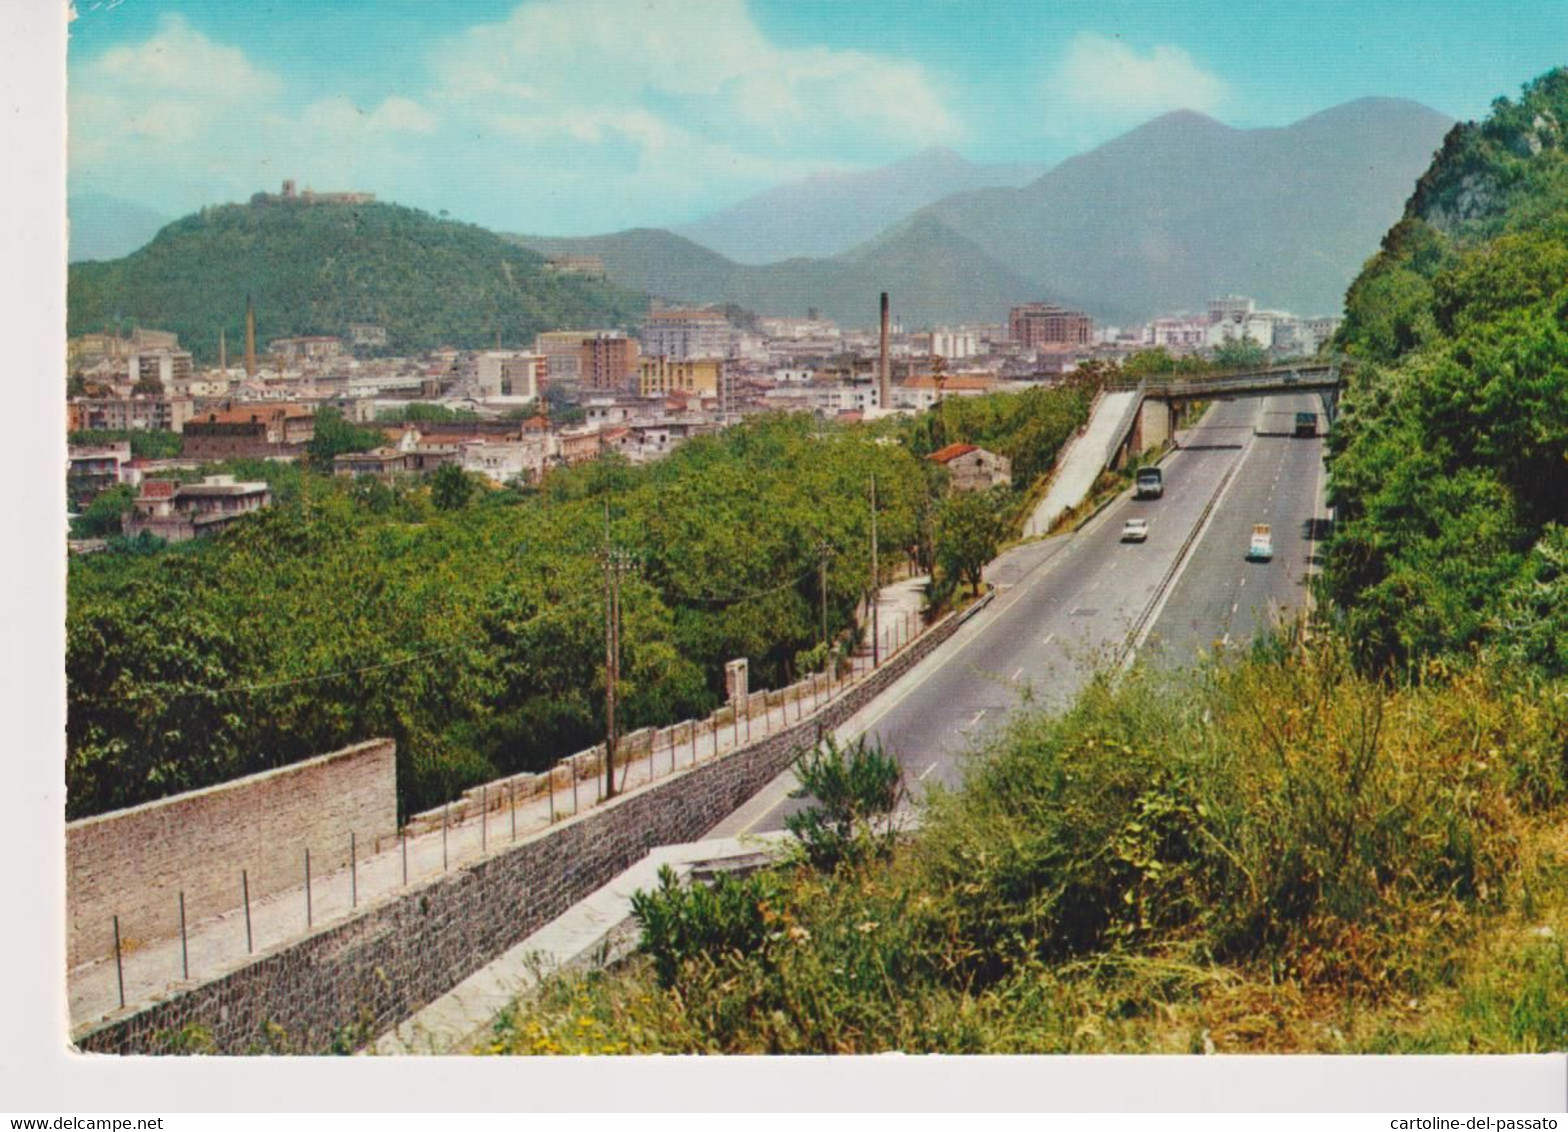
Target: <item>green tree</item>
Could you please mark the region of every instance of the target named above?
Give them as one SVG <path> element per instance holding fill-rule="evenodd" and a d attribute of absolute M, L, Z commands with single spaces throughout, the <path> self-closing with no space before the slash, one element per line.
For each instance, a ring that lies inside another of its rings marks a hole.
<path fill-rule="evenodd" d="M 472 477 L 456 464 L 444 464 L 433 474 L 431 482 L 431 495 L 434 506 L 440 511 L 451 511 L 460 510 L 468 504 L 476 487 Z"/>
<path fill-rule="evenodd" d="M 1004 532 L 991 492 L 956 492 L 943 502 L 938 512 L 936 530 L 936 562 L 951 581 L 970 583 L 973 593 L 978 594 L 984 567 L 995 556 Z"/>
<path fill-rule="evenodd" d="M 334 457 L 342 454 L 372 450 L 386 443 L 385 434 L 375 429 L 357 426 L 344 419 L 340 411 L 330 406 L 322 406 L 315 411 L 313 435 L 307 446 L 307 453 L 313 467 L 323 474 L 332 474 Z"/>
<path fill-rule="evenodd" d="M 132 510 L 137 491 L 132 485 L 120 484 L 108 488 L 99 494 L 73 522 L 73 533 L 80 538 L 103 538 L 121 534 L 123 517 Z"/>

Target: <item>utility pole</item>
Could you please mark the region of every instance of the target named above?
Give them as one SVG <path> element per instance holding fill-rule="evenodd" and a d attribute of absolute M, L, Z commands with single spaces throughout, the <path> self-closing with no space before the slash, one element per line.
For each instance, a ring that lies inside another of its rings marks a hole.
<path fill-rule="evenodd" d="M 871 530 L 871 596 L 872 644 L 873 670 L 879 665 L 879 623 L 877 603 L 878 599 L 879 581 L 877 546 L 877 516 L 875 478 L 874 473 L 870 476 Z"/>
<path fill-rule="evenodd" d="M 827 611 L 827 572 L 829 560 L 833 554 L 833 547 L 825 540 L 820 540 L 817 546 L 819 561 L 819 590 L 821 609 L 821 632 L 825 655 L 829 650 L 828 622 Z"/>
<path fill-rule="evenodd" d="M 606 721 L 604 798 L 610 798 L 615 794 L 614 768 L 617 739 L 616 716 L 616 699 L 619 674 L 620 576 L 632 568 L 631 555 L 611 544 L 609 501 L 605 502 L 605 537 L 602 561 L 605 573 L 606 663 Z"/>

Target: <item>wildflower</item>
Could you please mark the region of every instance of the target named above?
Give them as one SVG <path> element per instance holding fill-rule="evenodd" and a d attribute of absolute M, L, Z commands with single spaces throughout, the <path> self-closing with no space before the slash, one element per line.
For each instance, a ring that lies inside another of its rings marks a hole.
<path fill-rule="evenodd" d="M 863 934 L 868 934 L 875 930 L 880 925 L 875 921 L 866 921 L 857 925 L 857 930 Z"/>

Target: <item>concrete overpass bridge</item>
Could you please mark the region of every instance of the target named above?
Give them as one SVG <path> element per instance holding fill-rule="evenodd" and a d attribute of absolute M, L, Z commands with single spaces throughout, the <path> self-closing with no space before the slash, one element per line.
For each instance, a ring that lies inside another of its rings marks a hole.
<path fill-rule="evenodd" d="M 1182 413 L 1195 402 L 1300 394 L 1318 394 L 1331 425 L 1336 414 L 1341 375 L 1338 362 L 1288 366 L 1278 366 L 1237 373 L 1197 376 L 1172 375 L 1135 381 L 1107 383 L 1106 392 L 1133 392 L 1135 404 L 1126 410 L 1117 430 L 1115 451 L 1109 466 L 1120 466 L 1132 456 L 1173 438 Z"/>

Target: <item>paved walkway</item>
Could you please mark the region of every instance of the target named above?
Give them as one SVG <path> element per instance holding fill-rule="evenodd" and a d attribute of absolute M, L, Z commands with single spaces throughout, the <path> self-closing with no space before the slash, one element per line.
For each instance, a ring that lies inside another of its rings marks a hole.
<path fill-rule="evenodd" d="M 1046 534 L 1060 516 L 1083 502 L 1099 475 L 1109 463 L 1121 438 L 1115 435 L 1137 397 L 1138 391 L 1106 392 L 1097 402 L 1091 418 L 1083 432 L 1069 442 L 1060 454 L 1045 496 L 1025 526 L 1025 537 Z"/>
<path fill-rule="evenodd" d="M 533 797 L 508 799 L 499 790 L 491 791 L 492 809 L 418 835 L 409 835 L 380 853 L 361 856 L 355 868 L 313 875 L 308 894 L 303 881 L 303 845 L 300 886 L 251 901 L 248 920 L 236 884 L 235 909 L 189 925 L 184 951 L 179 938 L 142 940 L 135 924 L 122 921 L 124 1002 L 132 1010 L 245 965 L 256 957 L 358 914 L 358 909 L 396 898 L 407 888 L 478 859 L 600 803 L 602 774 Z M 629 790 L 689 769 L 809 717 L 870 673 L 869 647 L 854 662 L 852 678 L 824 690 L 715 728 L 701 725 L 691 741 L 659 746 L 618 769 L 618 790 Z M 67 971 L 69 1013 L 74 1030 L 120 1012 L 120 979 L 112 955 Z M 914 578 L 885 586 L 878 604 L 883 663 L 902 650 L 921 629 L 919 612 L 926 578 Z"/>
<path fill-rule="evenodd" d="M 636 891 L 655 889 L 659 870 L 668 864 L 683 881 L 695 870 L 745 865 L 777 856 L 790 836 L 778 833 L 659 847 L 590 896 L 379 1038 L 371 1050 L 380 1055 L 435 1054 L 467 1054 L 485 1038 L 498 1012 L 553 972 L 572 967 L 608 963 L 629 953 L 636 946 L 636 929 L 631 917 L 631 897 Z"/>

